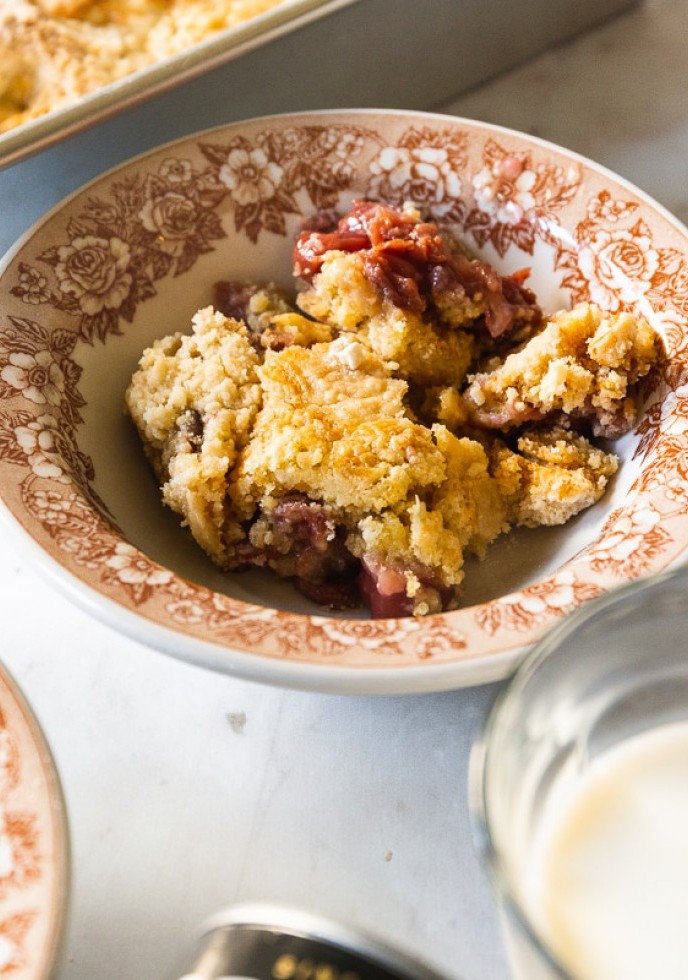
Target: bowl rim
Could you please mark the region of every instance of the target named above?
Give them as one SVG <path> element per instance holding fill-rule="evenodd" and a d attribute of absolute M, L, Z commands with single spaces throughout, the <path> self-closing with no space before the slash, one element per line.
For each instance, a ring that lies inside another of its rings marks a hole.
<path fill-rule="evenodd" d="M 135 640 L 194 664 L 251 680 L 289 687 L 339 693 L 388 694 L 439 691 L 499 680 L 508 675 L 538 638 L 508 644 L 498 649 L 440 662 L 429 660 L 377 666 L 306 662 L 252 651 L 180 633 L 120 604 L 60 564 L 40 546 L 0 495 L 0 510 L 21 533 L 17 537 L 49 581 L 87 612 Z M 450 114 L 402 109 L 372 108 L 341 108 L 271 114 L 222 124 L 170 140 L 110 167 L 61 199 L 23 233 L 0 259 L 0 279 L 28 241 L 50 220 L 107 178 L 167 151 L 220 133 L 241 131 L 242 127 L 316 123 L 334 124 L 353 117 L 359 120 L 378 118 L 421 121 L 521 140 L 532 146 L 563 157 L 633 195 L 685 239 L 688 248 L 688 229 L 670 211 L 633 183 L 587 157 L 545 139 L 504 126 Z M 286 617 L 307 618 L 320 622 L 334 621 L 330 616 L 283 613 Z M 249 608 L 250 604 L 236 598 L 232 601 Z M 445 613 L 428 619 L 442 619 L 453 614 Z M 688 549 L 688 540 L 682 544 L 680 555 Z M 665 566 L 678 559 L 675 553 Z"/>
<path fill-rule="evenodd" d="M 423 118 L 433 121 L 493 132 L 524 140 L 545 150 L 568 157 L 591 169 L 627 190 L 642 200 L 688 239 L 688 227 L 670 210 L 633 182 L 607 167 L 580 153 L 548 139 L 503 125 L 460 115 L 423 110 L 377 107 L 339 107 L 331 109 L 318 109 L 267 114 L 220 124 L 172 138 L 136 154 L 102 171 L 65 195 L 24 230 L 0 258 L 0 276 L 28 239 L 51 218 L 83 193 L 119 171 L 188 141 L 202 139 L 219 132 L 259 124 L 279 123 L 285 120 L 356 116 L 380 116 L 404 118 Z"/>
<path fill-rule="evenodd" d="M 165 653 L 194 666 L 232 675 L 240 679 L 278 687 L 324 693 L 362 695 L 386 695 L 434 693 L 498 681 L 510 673 L 530 647 L 519 644 L 489 656 L 489 672 L 480 654 L 461 660 L 442 663 L 426 662 L 379 667 L 343 665 L 325 662 L 318 664 L 259 654 L 181 634 L 121 605 L 113 599 L 97 592 L 49 555 L 20 524 L 0 498 L 0 518 L 18 547 L 31 558 L 32 564 L 44 580 L 84 612 L 121 634 L 154 650 Z M 300 613 L 287 614 L 302 617 Z M 257 672 L 256 661 L 261 665 Z"/>
<path fill-rule="evenodd" d="M 43 972 L 36 975 L 48 980 L 59 963 L 64 951 L 69 920 L 72 885 L 72 856 L 69 817 L 64 789 L 54 755 L 42 725 L 22 688 L 5 661 L 0 660 L 0 682 L 13 702 L 22 719 L 31 740 L 31 746 L 35 762 L 39 767 L 45 781 L 48 805 L 50 810 L 50 829 L 53 845 L 52 859 L 55 869 L 53 886 L 50 898 L 51 927 L 41 953 L 40 964 Z"/>

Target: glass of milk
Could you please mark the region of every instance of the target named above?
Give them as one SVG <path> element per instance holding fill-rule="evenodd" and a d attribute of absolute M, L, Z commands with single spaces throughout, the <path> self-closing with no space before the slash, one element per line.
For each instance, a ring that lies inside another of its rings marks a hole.
<path fill-rule="evenodd" d="M 499 695 L 471 758 L 470 795 L 476 841 L 494 878 L 512 972 L 517 980 L 686 980 L 688 976 L 688 568 L 683 568 L 628 586 L 588 605 L 562 623 L 531 652 Z"/>

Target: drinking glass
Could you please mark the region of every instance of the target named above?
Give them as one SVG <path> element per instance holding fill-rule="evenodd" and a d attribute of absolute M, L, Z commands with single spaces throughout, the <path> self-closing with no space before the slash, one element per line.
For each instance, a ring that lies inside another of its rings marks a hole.
<path fill-rule="evenodd" d="M 571 791 L 598 757 L 635 735 L 666 724 L 688 720 L 688 567 L 684 567 L 623 587 L 581 608 L 546 636 L 522 662 L 493 705 L 482 734 L 474 746 L 470 763 L 469 792 L 475 843 L 494 881 L 507 951 L 514 976 L 520 980 L 573 979 L 546 940 L 541 915 L 531 899 L 536 850 L 553 807 Z"/>

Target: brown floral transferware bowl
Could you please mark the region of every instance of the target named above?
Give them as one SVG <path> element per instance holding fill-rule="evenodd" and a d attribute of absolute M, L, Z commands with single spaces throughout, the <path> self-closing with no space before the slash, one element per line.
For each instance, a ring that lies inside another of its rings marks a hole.
<path fill-rule="evenodd" d="M 242 122 L 185 138 L 119 167 L 75 194 L 40 222 L 5 258 L 0 275 L 0 492 L 7 510 L 33 541 L 42 564 L 68 593 L 101 618 L 137 639 L 192 662 L 253 679 L 319 690 L 383 692 L 436 690 L 489 681 L 505 675 L 542 632 L 583 602 L 631 579 L 654 573 L 681 559 L 688 541 L 688 230 L 638 190 L 585 159 L 532 137 L 473 121 L 430 114 L 370 110 L 288 115 Z M 291 244 L 303 215 L 365 196 L 398 204 L 410 198 L 437 219 L 454 222 L 467 244 L 505 273 L 529 265 L 532 286 L 546 312 L 587 299 L 611 311 L 629 310 L 646 316 L 665 339 L 669 358 L 643 387 L 645 406 L 638 427 L 614 445 L 623 462 L 612 487 L 597 505 L 564 527 L 516 531 L 493 545 L 485 560 L 467 562 L 464 608 L 425 619 L 373 620 L 349 614 L 326 615 L 269 573 L 224 574 L 214 568 L 165 507 L 122 406 L 124 391 L 143 349 L 157 337 L 189 328 L 193 312 L 212 301 L 212 283 L 221 278 L 291 281 Z"/>
<path fill-rule="evenodd" d="M 0 871 L 0 975 L 20 980 L 49 980 L 61 957 L 70 890 L 70 851 L 66 809 L 58 773 L 41 729 L 23 694 L 4 666 L 0 664 L 0 849 L 2 856 Z"/>

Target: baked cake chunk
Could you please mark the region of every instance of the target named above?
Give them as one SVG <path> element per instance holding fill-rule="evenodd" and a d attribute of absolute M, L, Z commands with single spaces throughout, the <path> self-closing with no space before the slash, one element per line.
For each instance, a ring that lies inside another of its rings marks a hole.
<path fill-rule="evenodd" d="M 344 331 L 358 333 L 381 357 L 397 363 L 399 373 L 411 382 L 421 385 L 461 385 L 474 355 L 475 345 L 473 335 L 462 330 L 446 329 L 411 310 L 402 309 L 387 299 L 365 275 L 363 253 L 329 252 L 310 289 L 301 292 L 298 297 L 299 307 L 310 316 Z"/>
<path fill-rule="evenodd" d="M 261 516 L 259 531 L 262 546 L 273 513 L 284 524 L 280 500 L 307 499 L 321 506 L 332 524 L 331 540 L 361 561 L 369 600 L 375 589 L 375 609 L 386 608 L 389 612 L 438 611 L 455 599 L 455 588 L 463 580 L 463 550 L 483 553 L 487 544 L 506 528 L 505 509 L 495 480 L 488 473 L 488 459 L 481 445 L 468 439 L 458 439 L 442 426 L 429 428 L 412 420 L 405 405 L 406 383 L 391 376 L 391 366 L 355 337 L 343 336 L 328 344 L 319 344 L 307 350 L 291 347 L 278 353 L 270 352 L 258 372 L 263 390 L 263 407 L 257 416 L 251 437 L 229 482 L 231 496 L 239 508 L 252 500 Z M 249 531 L 249 540 L 257 542 L 257 532 Z M 284 568 L 283 551 L 277 561 Z M 320 569 L 315 578 L 328 576 Z"/>
<path fill-rule="evenodd" d="M 636 404 L 630 388 L 648 372 L 660 355 L 659 339 L 646 320 L 627 313 L 609 315 L 593 304 L 580 304 L 573 309 L 561 311 L 553 315 L 543 329 L 518 350 L 510 354 L 501 362 L 475 375 L 464 392 L 471 419 L 483 427 L 506 430 L 522 424 L 547 419 L 558 421 L 583 419 L 589 422 L 593 434 L 614 438 L 631 428 L 636 419 Z"/>
<path fill-rule="evenodd" d="M 614 455 L 594 446 L 583 436 L 557 427 L 550 429 L 524 431 L 518 438 L 514 449 L 510 448 L 501 440 L 495 440 L 491 452 L 491 469 L 497 481 L 505 503 L 508 520 L 513 525 L 532 527 L 563 524 L 581 511 L 591 506 L 603 496 L 609 481 L 618 468 L 618 460 Z"/>
<path fill-rule="evenodd" d="M 248 440 L 261 402 L 261 390 L 256 370 L 260 359 L 250 343 L 246 325 L 205 307 L 193 317 L 193 333 L 187 336 L 177 334 L 158 341 L 145 351 L 125 396 L 127 408 L 138 429 L 146 452 L 161 485 L 164 502 L 182 516 L 200 546 L 221 566 L 226 566 L 232 543 L 245 537 L 237 518 L 226 510 L 226 478 Z"/>

